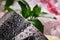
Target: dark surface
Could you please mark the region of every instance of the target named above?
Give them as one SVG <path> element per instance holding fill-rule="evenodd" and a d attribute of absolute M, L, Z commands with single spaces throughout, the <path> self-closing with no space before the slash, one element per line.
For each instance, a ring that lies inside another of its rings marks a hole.
<path fill-rule="evenodd" d="M 28 37 L 22 40 L 35 40 L 35 37 L 34 36 L 30 36 Z"/>
<path fill-rule="evenodd" d="M 1 20 L 0 25 L 0 40 L 12 40 L 12 38 L 19 34 L 21 31 L 22 30 L 24 30 L 27 26 L 28 28 L 29 23 L 24 20 L 24 18 L 23 18 L 19 15 L 15 13 L 8 13 L 8 14 L 4 16 Z"/>

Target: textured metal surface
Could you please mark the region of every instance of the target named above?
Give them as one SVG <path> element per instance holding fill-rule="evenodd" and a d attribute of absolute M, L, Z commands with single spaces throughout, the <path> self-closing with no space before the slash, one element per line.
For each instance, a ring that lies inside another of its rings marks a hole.
<path fill-rule="evenodd" d="M 26 28 L 25 30 L 18 34 L 15 38 L 15 40 L 48 40 L 38 29 L 31 24 L 31 25 Z"/>
<path fill-rule="evenodd" d="M 22 31 L 20 30 L 24 30 L 27 26 L 28 27 L 29 22 L 28 24 L 28 22 L 23 19 L 25 18 L 23 18 L 19 15 L 15 13 L 9 13 L 3 17 L 0 22 L 0 40 L 13 40 L 11 39 Z"/>

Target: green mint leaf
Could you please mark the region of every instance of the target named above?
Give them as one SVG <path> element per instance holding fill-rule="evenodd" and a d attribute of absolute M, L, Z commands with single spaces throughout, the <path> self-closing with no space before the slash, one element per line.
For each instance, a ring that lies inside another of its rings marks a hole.
<path fill-rule="evenodd" d="M 31 11 L 29 6 L 28 3 L 24 2 L 26 1 L 21 2 L 23 1 L 18 1 L 18 2 L 20 6 L 22 11 L 21 12 L 21 13 L 24 18 L 28 18 L 31 14 L 30 13 Z"/>
<path fill-rule="evenodd" d="M 23 17 L 27 18 L 30 17 L 31 13 L 30 15 L 30 10 L 28 9 L 24 10 L 26 11 L 22 11 L 22 13 Z"/>
<path fill-rule="evenodd" d="M 28 3 L 24 0 L 22 0 L 29 10 L 31 10 L 31 9 Z"/>
<path fill-rule="evenodd" d="M 37 19 L 33 19 L 29 20 L 39 31 L 43 33 L 44 31 L 44 27 L 41 22 Z"/>
<path fill-rule="evenodd" d="M 14 3 L 14 0 L 6 0 L 5 9 L 6 11 L 6 7 L 8 7 Z"/>
<path fill-rule="evenodd" d="M 38 17 L 40 14 L 41 10 L 40 6 L 39 8 L 37 4 L 33 9 L 33 15 L 34 17 Z"/>

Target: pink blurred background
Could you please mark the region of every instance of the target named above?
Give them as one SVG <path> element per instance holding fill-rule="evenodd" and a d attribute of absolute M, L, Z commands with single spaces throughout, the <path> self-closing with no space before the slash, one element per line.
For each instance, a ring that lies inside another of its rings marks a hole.
<path fill-rule="evenodd" d="M 42 11 L 44 11 L 52 15 L 56 15 L 54 16 L 58 19 L 54 19 L 44 18 L 39 17 L 39 19 L 43 24 L 45 27 L 44 26 L 45 31 L 44 29 L 45 34 L 54 36 L 59 37 L 60 37 L 60 8 L 59 10 L 60 6 L 60 1 L 58 0 L 36 0 L 38 5 L 42 8 Z"/>

